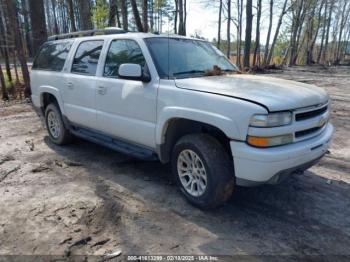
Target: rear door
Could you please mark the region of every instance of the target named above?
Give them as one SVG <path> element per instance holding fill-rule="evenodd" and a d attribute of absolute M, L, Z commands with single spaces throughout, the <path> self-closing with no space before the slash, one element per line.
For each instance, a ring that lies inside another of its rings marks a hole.
<path fill-rule="evenodd" d="M 80 42 L 75 52 L 70 71 L 65 78 L 64 89 L 64 104 L 67 118 L 73 123 L 85 127 L 96 129 L 96 111 L 95 96 L 96 76 L 97 68 L 104 41 L 99 39 L 87 40 Z"/>

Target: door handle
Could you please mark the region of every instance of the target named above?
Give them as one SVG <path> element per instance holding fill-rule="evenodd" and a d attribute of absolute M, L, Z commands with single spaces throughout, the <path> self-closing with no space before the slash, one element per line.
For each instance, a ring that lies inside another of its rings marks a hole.
<path fill-rule="evenodd" d="M 103 86 L 99 86 L 98 89 L 98 94 L 103 95 L 105 95 L 107 91 L 107 88 Z"/>
<path fill-rule="evenodd" d="M 74 84 L 72 82 L 68 82 L 67 85 L 68 89 L 73 90 L 74 88 Z"/>

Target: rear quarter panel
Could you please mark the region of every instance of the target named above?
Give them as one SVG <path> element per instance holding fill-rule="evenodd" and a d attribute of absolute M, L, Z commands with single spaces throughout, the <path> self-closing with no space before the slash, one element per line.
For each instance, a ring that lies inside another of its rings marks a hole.
<path fill-rule="evenodd" d="M 63 84 L 62 77 L 62 72 L 56 72 L 41 70 L 32 70 L 31 75 L 32 100 L 35 107 L 43 107 L 43 93 L 49 93 L 55 96 L 62 112 L 64 115 L 64 109 L 62 97 L 60 89 Z"/>

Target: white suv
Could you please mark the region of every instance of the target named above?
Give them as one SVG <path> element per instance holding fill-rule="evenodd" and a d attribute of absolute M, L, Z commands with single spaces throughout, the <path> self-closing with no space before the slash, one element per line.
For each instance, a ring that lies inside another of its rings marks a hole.
<path fill-rule="evenodd" d="M 332 137 L 333 127 L 329 122 L 329 96 L 321 88 L 301 83 L 267 77 L 238 74 L 236 67 L 217 49 L 205 41 L 177 36 L 166 36 L 142 33 L 125 33 L 118 30 L 102 30 L 102 35 L 85 36 L 86 32 L 53 37 L 43 45 L 34 62 L 31 77 L 32 99 L 34 106 L 44 115 L 50 139 L 60 145 L 68 143 L 74 135 L 144 159 L 158 159 L 163 163 L 171 162 L 173 174 L 183 193 L 191 203 L 203 208 L 218 206 L 230 197 L 235 185 L 249 186 L 265 183 L 277 183 L 288 175 L 307 169 L 326 153 Z"/>

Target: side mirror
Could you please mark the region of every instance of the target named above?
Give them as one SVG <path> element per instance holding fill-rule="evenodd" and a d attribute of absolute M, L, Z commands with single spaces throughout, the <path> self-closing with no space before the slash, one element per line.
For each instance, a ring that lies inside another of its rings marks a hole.
<path fill-rule="evenodd" d="M 122 64 L 119 66 L 118 75 L 119 77 L 123 79 L 133 80 L 137 80 L 145 82 L 149 82 L 150 80 L 150 78 L 143 75 L 141 66 L 138 64 L 124 63 L 126 64 Z"/>

